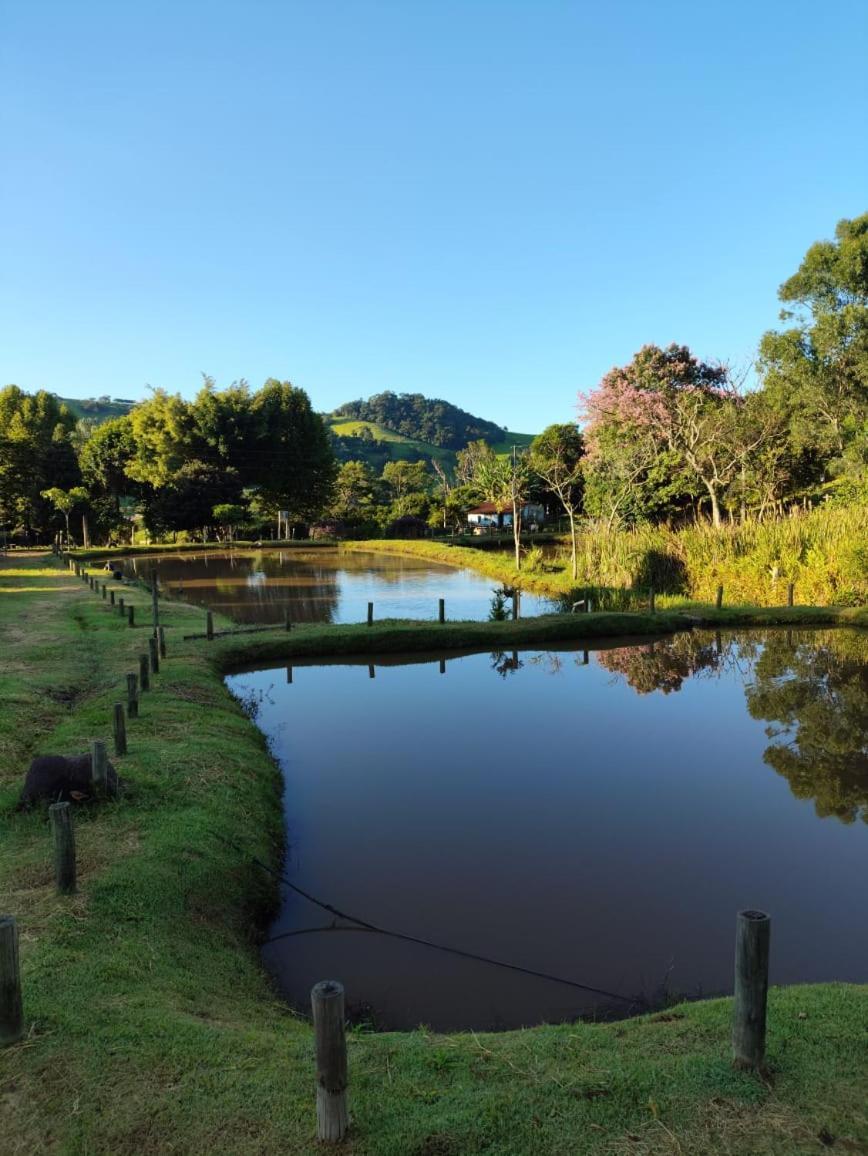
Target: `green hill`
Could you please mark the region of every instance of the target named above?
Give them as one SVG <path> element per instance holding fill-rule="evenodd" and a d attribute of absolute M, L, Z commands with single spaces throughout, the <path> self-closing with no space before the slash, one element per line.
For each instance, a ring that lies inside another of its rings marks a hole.
<path fill-rule="evenodd" d="M 127 399 L 114 399 L 104 396 L 98 398 L 82 399 L 65 398 L 55 395 L 61 403 L 65 405 L 77 419 L 88 419 L 95 420 L 100 422 L 128 414 L 137 402 Z"/>
<path fill-rule="evenodd" d="M 475 440 L 484 440 L 499 454 L 509 454 L 514 445 L 523 448 L 530 444 L 534 435 L 514 433 L 494 423 L 478 417 L 442 399 L 429 399 L 420 394 L 396 394 L 388 391 L 339 406 L 333 414 L 324 416 L 332 434 L 335 451 L 340 460 L 363 460 L 378 471 L 390 460 L 429 460 L 439 462 L 446 470 L 454 466 L 457 452 Z"/>

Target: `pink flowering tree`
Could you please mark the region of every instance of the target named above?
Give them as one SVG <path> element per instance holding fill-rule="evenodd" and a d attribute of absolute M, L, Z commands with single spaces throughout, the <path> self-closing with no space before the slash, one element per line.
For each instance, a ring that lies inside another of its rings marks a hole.
<path fill-rule="evenodd" d="M 731 382 L 726 368 L 698 361 L 685 346 L 671 345 L 665 349 L 650 345 L 643 347 L 628 365 L 610 370 L 595 390 L 579 397 L 581 415 L 588 425 L 585 432 L 590 468 L 611 472 L 620 455 L 625 461 L 617 492 L 622 493 L 653 465 L 654 458 L 667 454 L 672 464 L 680 465 L 701 484 L 709 498 L 713 523 L 721 525 L 721 498 L 749 455 L 765 436 L 764 430 L 751 430 L 744 414 L 743 399 Z"/>

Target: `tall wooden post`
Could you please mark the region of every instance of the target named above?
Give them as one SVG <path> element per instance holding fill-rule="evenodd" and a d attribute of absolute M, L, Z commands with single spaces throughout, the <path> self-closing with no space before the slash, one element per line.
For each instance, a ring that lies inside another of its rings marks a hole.
<path fill-rule="evenodd" d="M 135 609 L 132 604 L 127 607 L 127 614 L 128 624 L 131 628 L 135 626 Z"/>
<path fill-rule="evenodd" d="M 7 915 L 0 915 L 0 1047 L 12 1045 L 23 1037 L 23 1013 L 20 974 L 17 925 L 14 917 Z"/>
<path fill-rule="evenodd" d="M 137 675 L 134 673 L 128 673 L 126 677 L 127 685 L 127 715 L 129 719 L 138 718 L 138 712 Z"/>
<path fill-rule="evenodd" d="M 119 615 L 122 617 L 125 615 L 125 611 L 124 598 L 120 597 L 118 600 Z"/>
<path fill-rule="evenodd" d="M 96 795 L 101 796 L 107 794 L 107 783 L 108 761 L 105 743 L 99 740 L 95 740 L 90 743 L 91 759 L 91 777 Z"/>
<path fill-rule="evenodd" d="M 213 614 L 209 609 L 206 613 L 206 637 L 209 641 L 213 640 L 214 635 L 213 622 Z"/>
<path fill-rule="evenodd" d="M 58 894 L 73 894 L 76 890 L 76 866 L 75 843 L 70 802 L 53 803 L 49 808 L 49 816 L 53 839 L 55 878 L 56 886 Z"/>
<path fill-rule="evenodd" d="M 732 1036 L 733 1053 L 736 1066 L 744 1068 L 761 1068 L 764 1063 L 769 959 L 770 925 L 769 916 L 762 911 L 746 910 L 738 913 L 736 934 L 734 998 Z"/>
<path fill-rule="evenodd" d="M 127 754 L 127 744 L 124 711 L 123 703 L 115 703 L 113 709 L 113 727 L 114 747 L 115 755 L 122 756 Z"/>
<path fill-rule="evenodd" d="M 442 658 L 439 661 L 439 673 L 444 676 L 446 672 L 446 660 Z"/>
<path fill-rule="evenodd" d="M 649 590 L 649 613 L 653 615 L 656 611 L 655 591 L 653 585 Z"/>
<path fill-rule="evenodd" d="M 115 605 L 115 592 L 113 588 L 109 594 L 109 598 L 110 604 L 113 608 Z"/>
<path fill-rule="evenodd" d="M 317 1140 L 334 1143 L 341 1141 L 346 1134 L 349 1124 L 347 1101 L 348 1069 L 344 1021 L 345 996 L 343 987 L 338 981 L 323 981 L 313 986 L 311 1000 L 315 1035 Z"/>
<path fill-rule="evenodd" d="M 440 624 L 445 624 L 445 599 L 441 598 L 438 601 L 438 620 Z"/>
<path fill-rule="evenodd" d="M 107 600 L 108 591 L 108 587 L 106 582 L 102 582 L 101 595 L 103 600 Z"/>
<path fill-rule="evenodd" d="M 368 670 L 369 678 L 374 680 L 375 676 L 375 668 L 374 664 L 368 664 Z"/>
<path fill-rule="evenodd" d="M 158 635 L 159 625 L 159 600 L 157 574 L 156 568 L 152 568 L 150 573 L 151 581 L 152 609 L 153 625 L 154 635 Z"/>
<path fill-rule="evenodd" d="M 160 658 L 164 659 L 167 653 L 165 635 L 165 629 L 162 625 L 158 625 L 158 646 Z"/>
<path fill-rule="evenodd" d="M 159 664 L 158 641 L 156 637 L 152 636 L 148 640 L 151 672 L 155 674 L 159 672 Z"/>
<path fill-rule="evenodd" d="M 147 655 L 139 655 L 139 684 L 142 692 L 150 690 L 149 666 L 149 660 Z"/>
<path fill-rule="evenodd" d="M 372 602 L 368 602 L 367 607 L 367 625 L 370 627 L 373 623 L 374 603 Z"/>
<path fill-rule="evenodd" d="M 723 591 L 724 589 L 722 585 L 718 585 L 717 589 L 716 598 L 716 609 L 719 610 L 722 608 L 723 602 Z"/>

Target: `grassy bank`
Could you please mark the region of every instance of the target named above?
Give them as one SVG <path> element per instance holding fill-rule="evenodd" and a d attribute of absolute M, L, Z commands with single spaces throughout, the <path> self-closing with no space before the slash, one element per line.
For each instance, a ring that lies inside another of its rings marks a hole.
<path fill-rule="evenodd" d="M 3 1153 L 312 1153 L 314 1129 L 312 1039 L 308 1024 L 275 999 L 259 967 L 254 940 L 275 897 L 271 881 L 251 863 L 252 854 L 277 865 L 281 851 L 280 780 L 260 735 L 223 688 L 219 675 L 226 664 L 254 656 L 427 649 L 448 642 L 500 647 L 622 630 L 633 633 L 648 623 L 615 615 L 540 621 L 559 633 L 535 638 L 533 623 L 314 628 L 214 642 L 181 641 L 202 626 L 201 612 L 176 602 L 162 605 L 170 654 L 129 728 L 130 754 L 117 762 L 129 788 L 120 801 L 76 812 L 80 890 L 72 899 L 54 895 L 45 816 L 11 813 L 27 760 L 35 753 L 77 751 L 108 731 L 109 712 L 149 633 L 144 625 L 132 630 L 89 589 L 43 557 L 0 559 L 0 832 L 0 908 L 19 917 L 28 1036 L 0 1053 Z M 420 1156 L 545 1153 L 811 1153 L 825 1150 L 832 1136 L 842 1151 L 868 1147 L 866 1111 L 868 988 L 832 984 L 771 991 L 768 1082 L 732 1070 L 728 1059 L 729 1000 L 684 1005 L 659 1015 L 609 1025 L 573 1024 L 497 1035 L 351 1032 L 349 1041 L 354 1153 Z M 127 586 L 139 622 L 147 623 L 148 594 Z M 670 629 L 668 614 L 650 620 L 655 628 Z"/>
<path fill-rule="evenodd" d="M 692 601 L 713 603 L 718 585 L 723 585 L 728 604 L 774 606 L 786 603 L 788 582 L 795 583 L 797 601 L 803 604 L 865 605 L 868 599 L 868 507 L 822 508 L 774 521 L 726 525 L 716 530 L 708 524 L 674 531 L 658 526 L 608 533 L 599 528 L 585 528 L 578 539 L 578 579 L 572 579 L 566 545 L 558 557 L 537 558 L 516 577 L 510 553 L 429 541 L 407 542 L 345 543 L 346 549 L 373 549 L 418 555 L 453 564 L 464 564 L 509 586 L 517 581 L 525 590 L 564 598 L 577 588 L 590 594 L 601 609 L 635 610 L 647 599 L 648 586 L 654 586 L 661 606 L 675 607 Z"/>

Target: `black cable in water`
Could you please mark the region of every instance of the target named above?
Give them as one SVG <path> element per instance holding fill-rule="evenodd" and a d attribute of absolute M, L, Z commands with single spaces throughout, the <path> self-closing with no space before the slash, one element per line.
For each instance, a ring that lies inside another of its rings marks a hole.
<path fill-rule="evenodd" d="M 299 929 L 295 931 L 282 932 L 265 940 L 265 944 L 299 935 L 328 931 L 365 931 L 412 943 L 490 965 L 499 967 L 564 985 L 635 1006 L 641 1002 L 637 999 L 555 975 L 414 936 L 381 927 L 342 911 L 310 894 L 256 857 L 250 856 L 252 862 L 310 902 L 335 916 L 357 925 L 353 927 L 341 927 L 334 925 Z M 243 848 L 215 832 L 216 838 L 244 854 Z"/>

